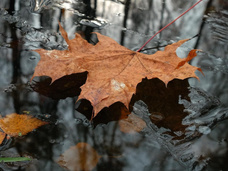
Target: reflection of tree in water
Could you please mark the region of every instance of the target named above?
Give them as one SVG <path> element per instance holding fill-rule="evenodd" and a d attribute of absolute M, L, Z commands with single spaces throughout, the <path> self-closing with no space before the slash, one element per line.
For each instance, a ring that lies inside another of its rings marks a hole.
<path fill-rule="evenodd" d="M 89 16 L 90 19 L 94 19 L 96 16 L 96 0 L 94 2 L 94 8 L 91 7 L 92 3 L 91 5 L 91 0 L 83 0 L 83 3 L 87 4 L 86 5 L 86 7 L 84 11 L 85 16 Z M 81 30 L 84 32 L 86 40 L 90 40 L 91 34 L 91 33 L 93 30 L 93 28 L 91 27 L 86 26 Z"/>
<path fill-rule="evenodd" d="M 10 29 L 12 41 L 12 45 L 14 43 L 12 50 L 12 60 L 13 72 L 11 84 L 15 84 L 19 83 L 19 84 L 21 83 L 20 74 L 21 70 L 20 69 L 20 55 L 21 47 L 20 49 L 21 44 L 18 43 L 19 41 L 16 31 L 16 30 L 12 28 L 16 26 L 15 25 L 13 22 L 12 26 L 9 27 Z M 15 111 L 17 113 L 19 113 L 20 110 L 19 105 L 19 95 L 17 91 L 13 91 L 13 99 Z M 10 3 L 9 10 L 9 14 L 12 15 L 15 10 L 14 6 L 15 2 L 15 0 L 10 0 L 9 5 Z"/>

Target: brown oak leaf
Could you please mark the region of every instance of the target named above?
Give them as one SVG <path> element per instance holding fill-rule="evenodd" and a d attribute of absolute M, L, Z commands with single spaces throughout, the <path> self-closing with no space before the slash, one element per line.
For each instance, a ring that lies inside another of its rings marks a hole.
<path fill-rule="evenodd" d="M 89 171 L 93 169 L 97 164 L 99 160 L 101 157 L 93 147 L 86 143 L 82 142 L 81 142 L 74 146 L 71 147 L 62 154 L 57 161 L 59 165 L 68 170 L 73 171 Z"/>
<path fill-rule="evenodd" d="M 128 106 L 132 96 L 135 92 L 137 84 L 142 81 L 143 78 L 147 77 L 148 79 L 157 78 L 161 79 L 167 86 L 167 83 L 175 78 L 182 79 L 193 77 L 197 78 L 194 71 L 198 70 L 202 71 L 198 68 L 190 65 L 187 62 L 197 55 L 195 49 L 190 51 L 189 55 L 184 59 L 179 58 L 176 54 L 176 49 L 189 39 L 181 40 L 165 47 L 164 51 L 159 51 L 152 55 L 144 54 L 130 50 L 120 45 L 112 39 L 99 33 L 94 33 L 97 35 L 99 42 L 95 45 L 90 44 L 78 34 L 76 34 L 74 39 L 69 40 L 66 32 L 60 24 L 60 31 L 68 45 L 68 49 L 63 51 L 55 50 L 46 50 L 42 49 L 34 50 L 40 54 L 41 58 L 37 66 L 36 66 L 33 78 L 37 76 L 48 76 L 52 78 L 52 83 L 58 79 L 66 75 L 70 75 L 74 73 L 79 73 L 88 72 L 86 83 L 81 88 L 82 90 L 79 99 L 86 99 L 90 101 L 94 109 L 94 118 L 101 109 L 114 103 L 120 101 L 126 106 Z"/>
<path fill-rule="evenodd" d="M 48 122 L 42 121 L 29 115 L 25 114 L 20 114 L 12 113 L 3 118 L 0 118 L 0 128 L 7 134 L 11 136 L 16 137 L 24 135 L 43 125 L 48 124 Z"/>

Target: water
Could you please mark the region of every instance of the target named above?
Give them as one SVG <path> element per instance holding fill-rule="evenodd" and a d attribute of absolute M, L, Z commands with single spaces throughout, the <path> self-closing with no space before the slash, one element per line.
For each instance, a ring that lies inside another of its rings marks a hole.
<path fill-rule="evenodd" d="M 85 100 L 75 103 L 80 92 L 79 88 L 86 80 L 86 73 L 67 76 L 52 85 L 50 78 L 46 77 L 31 79 L 35 67 L 40 59 L 39 55 L 31 50 L 41 48 L 48 50 L 55 49 L 62 50 L 66 49 L 67 45 L 58 30 L 58 20 L 62 23 L 70 38 L 74 38 L 74 33 L 79 32 L 90 42 L 95 43 L 90 33 L 96 31 L 108 36 L 130 49 L 136 50 L 157 31 L 193 4 L 193 2 L 148 0 L 130 1 L 105 1 L 101 0 L 87 1 L 79 0 L 75 1 L 53 0 L 14 0 L 10 1 L 2 0 L 0 4 L 0 39 L 1 65 L 0 85 L 1 115 L 4 116 L 11 113 L 23 113 L 27 111 L 38 118 L 48 120 L 50 124 L 37 129 L 24 137 L 5 139 L 0 148 L 0 155 L 6 157 L 15 157 L 27 155 L 34 159 L 29 163 L 1 163 L 0 168 L 4 170 L 64 170 L 57 162 L 60 156 L 70 147 L 82 142 L 87 143 L 96 150 L 100 157 L 93 170 L 122 170 L 126 171 L 142 170 L 146 171 L 167 170 L 227 170 L 227 143 L 228 133 L 227 129 L 228 105 L 227 87 L 228 79 L 227 75 L 228 71 L 227 20 L 228 8 L 226 0 L 217 2 L 207 1 L 203 2 L 174 24 L 164 31 L 148 44 L 144 53 L 152 54 L 158 50 L 162 50 L 164 46 L 180 39 L 191 38 L 200 32 L 200 35 L 183 45 L 179 50 L 178 54 L 182 57 L 193 47 L 202 50 L 190 64 L 202 68 L 204 75 L 197 73 L 201 81 L 192 78 L 183 80 L 174 80 L 169 83 L 167 88 L 159 79 L 148 80 L 144 78 L 141 83 L 137 85 L 136 93 L 129 104 L 130 113 L 120 102 L 102 110 L 91 123 L 92 108 L 89 102 Z M 68 89 L 64 89 L 66 81 L 72 86 Z M 74 82 L 76 77 L 81 77 L 80 82 Z M 125 119 L 119 121 L 124 112 Z M 72 167 L 66 162 L 65 167 Z M 131 113 L 130 117 L 125 117 Z"/>

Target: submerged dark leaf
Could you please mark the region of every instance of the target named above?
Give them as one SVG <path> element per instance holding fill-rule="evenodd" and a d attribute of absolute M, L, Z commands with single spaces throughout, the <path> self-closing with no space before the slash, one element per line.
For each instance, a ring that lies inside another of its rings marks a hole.
<path fill-rule="evenodd" d="M 85 83 L 87 76 L 87 72 L 82 72 L 84 73 L 80 73 L 68 75 L 61 78 L 52 82 L 52 80 L 50 77 L 46 77 L 40 78 L 40 81 L 34 81 L 33 79 L 33 84 L 32 82 L 31 86 L 33 89 L 35 91 L 41 94 L 54 99 L 64 99 L 64 98 L 77 96 L 79 95 L 81 91 L 80 86 L 81 86 Z"/>
<path fill-rule="evenodd" d="M 143 81 L 137 85 L 136 94 L 132 98 L 130 105 L 130 109 L 132 110 L 133 105 L 136 101 L 141 100 L 147 104 L 150 115 L 150 119 L 153 123 L 157 125 L 158 128 L 163 127 L 170 130 L 166 134 L 170 134 L 176 138 L 183 138 L 186 126 L 182 124 L 182 119 L 186 117 L 189 113 L 183 112 L 184 108 L 183 104 L 178 104 L 179 96 L 181 96 L 187 100 L 189 100 L 188 94 L 189 92 L 188 86 L 189 86 L 187 79 L 183 80 L 174 80 L 168 83 L 167 88 L 161 80 L 157 79 L 153 79 L 149 80 L 144 78 Z M 177 135 L 173 132 L 178 132 L 182 132 Z"/>

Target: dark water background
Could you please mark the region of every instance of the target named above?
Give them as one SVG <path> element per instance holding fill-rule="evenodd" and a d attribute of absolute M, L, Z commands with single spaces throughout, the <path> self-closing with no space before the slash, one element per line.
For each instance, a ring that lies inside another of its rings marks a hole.
<path fill-rule="evenodd" d="M 24 137 L 7 140 L 0 146 L 0 154 L 4 157 L 22 156 L 28 154 L 35 159 L 30 163 L 0 164 L 1 170 L 64 170 L 55 162 L 65 150 L 79 142 L 88 142 L 102 157 L 94 170 L 154 171 L 159 170 L 228 170 L 227 162 L 228 158 L 227 144 L 228 130 L 228 107 L 228 35 L 228 0 L 208 0 L 202 2 L 178 21 L 165 30 L 149 43 L 143 53 L 151 54 L 162 49 L 166 45 L 181 39 L 196 37 L 182 46 L 177 52 L 180 57 L 184 57 L 192 48 L 201 49 L 197 57 L 191 61 L 192 65 L 202 68 L 204 75 L 197 73 L 200 81 L 192 78 L 187 80 L 175 80 L 170 83 L 167 88 L 157 79 L 149 80 L 145 79 L 137 86 L 137 90 L 129 106 L 131 112 L 144 120 L 148 126 L 140 132 L 131 134 L 121 132 L 116 121 L 110 121 L 109 116 L 114 113 L 118 113 L 118 106 L 104 109 L 100 115 L 101 119 L 97 119 L 92 123 L 85 117 L 90 115 L 92 110 L 87 101 L 75 103 L 77 96 L 73 95 L 64 99 L 51 99 L 32 90 L 31 79 L 34 69 L 40 58 L 38 54 L 30 50 L 39 48 L 60 50 L 65 48 L 65 43 L 58 30 L 58 21 L 60 21 L 72 39 L 76 31 L 82 34 L 87 40 L 91 41 L 91 32 L 96 31 L 112 38 L 129 49 L 136 50 L 156 32 L 197 1 L 167 0 L 73 0 L 69 1 L 59 0 L 1 0 L 0 5 L 0 97 L 0 107 L 2 116 L 12 113 L 22 113 L 27 110 L 34 116 L 48 120 L 51 124 L 42 127 Z M 49 91 L 55 89 L 51 87 Z"/>

